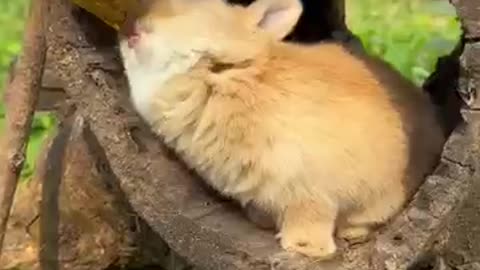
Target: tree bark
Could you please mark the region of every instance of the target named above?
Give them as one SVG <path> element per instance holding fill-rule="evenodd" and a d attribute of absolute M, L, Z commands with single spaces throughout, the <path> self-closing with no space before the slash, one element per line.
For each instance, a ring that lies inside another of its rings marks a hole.
<path fill-rule="evenodd" d="M 40 236 L 38 246 L 43 247 L 40 251 L 40 269 L 71 269 L 75 270 L 92 269 L 106 269 L 114 265 L 118 267 L 135 266 L 144 267 L 150 265 L 162 265 L 168 247 L 134 212 L 119 187 L 115 177 L 103 162 L 103 157 L 99 155 L 96 143 L 83 118 L 74 114 L 66 119 L 48 149 L 48 154 L 43 165 L 45 169 L 37 172 L 37 179 L 43 186 L 39 221 L 30 226 L 34 229 L 39 228 Z M 149 242 L 155 241 L 154 246 Z"/>
<path fill-rule="evenodd" d="M 465 31 L 462 46 L 457 52 L 455 57 L 445 61 L 445 67 L 450 61 L 450 70 L 457 74 L 456 79 L 451 81 L 447 84 L 443 84 L 443 87 L 449 85 L 448 89 L 458 89 L 456 100 L 461 100 L 464 105 L 465 117 L 468 121 L 473 122 L 472 126 L 478 125 L 480 102 L 478 90 L 478 85 L 480 85 L 480 26 L 478 23 L 480 16 L 480 4 L 478 1 L 460 0 L 453 0 L 452 3 L 456 8 L 463 25 Z M 453 214 L 438 237 L 434 250 L 442 259 L 446 269 L 457 269 L 461 270 L 480 269 L 480 192 L 480 177 L 476 176 L 468 192 L 467 197 L 462 204 L 458 205 L 459 210 Z M 473 148 L 476 149 L 480 147 L 478 137 L 473 145 L 465 146 L 465 149 Z M 456 103 L 455 97 L 445 99 L 451 104 Z M 446 81 L 439 78 L 439 83 L 437 89 L 442 89 L 441 83 Z M 479 156 L 473 157 L 478 163 Z M 463 151 L 459 147 L 456 151 Z"/>
<path fill-rule="evenodd" d="M 46 0 L 31 0 L 30 12 L 24 36 L 23 49 L 18 62 L 14 76 L 11 80 L 7 80 L 7 86 L 5 94 L 6 110 L 6 134 L 3 142 L 5 148 L 0 156 L 0 204 L 0 258 L 2 253 L 3 242 L 7 225 L 17 186 L 19 175 L 23 167 L 26 146 L 35 108 L 37 102 L 41 79 L 46 53 L 46 45 L 44 29 L 48 4 Z"/>

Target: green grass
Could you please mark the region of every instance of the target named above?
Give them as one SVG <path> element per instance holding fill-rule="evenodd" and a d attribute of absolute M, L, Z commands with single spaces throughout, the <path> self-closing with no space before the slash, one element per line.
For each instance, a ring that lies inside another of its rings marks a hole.
<path fill-rule="evenodd" d="M 446 0 L 347 0 L 347 19 L 351 30 L 360 37 L 368 52 L 379 56 L 389 62 L 405 76 L 419 85 L 424 81 L 433 70 L 438 57 L 449 53 L 455 45 L 460 35 L 460 27 L 452 7 L 448 5 Z M 0 0 L 0 86 L 4 83 L 5 73 L 13 55 L 17 54 L 20 50 L 20 42 L 28 0 Z M 27 152 L 27 164 L 22 174 L 25 179 L 31 174 L 34 167 L 34 161 L 44 138 L 57 126 L 52 116 L 46 115 L 36 115 Z M 4 123 L 4 109 L 0 101 L 0 132 Z"/>

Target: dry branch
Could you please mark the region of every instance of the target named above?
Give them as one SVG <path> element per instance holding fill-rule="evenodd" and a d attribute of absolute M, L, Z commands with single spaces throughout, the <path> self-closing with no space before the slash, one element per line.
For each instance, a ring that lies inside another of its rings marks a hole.
<path fill-rule="evenodd" d="M 5 145 L 4 154 L 0 158 L 0 163 L 3 167 L 0 172 L 0 256 L 8 220 L 16 189 L 19 175 L 23 166 L 25 155 L 25 151 L 34 111 L 37 101 L 46 52 L 46 44 L 44 32 L 44 20 L 47 10 L 47 0 L 31 0 L 30 12 L 25 31 L 23 45 L 23 51 L 18 60 L 13 79 L 8 85 L 5 92 L 6 114 L 6 131 L 4 141 Z"/>
<path fill-rule="evenodd" d="M 58 240 L 59 234 L 58 230 L 59 226 L 59 201 L 58 203 L 60 185 L 63 171 L 63 162 L 67 144 L 71 131 L 71 126 L 69 125 L 62 129 L 59 135 L 54 138 L 48 153 L 46 161 L 43 165 L 44 175 L 39 175 L 42 182 L 42 196 L 40 210 L 40 251 L 39 256 L 41 269 L 47 270 L 52 270 L 59 269 L 58 260 Z"/>

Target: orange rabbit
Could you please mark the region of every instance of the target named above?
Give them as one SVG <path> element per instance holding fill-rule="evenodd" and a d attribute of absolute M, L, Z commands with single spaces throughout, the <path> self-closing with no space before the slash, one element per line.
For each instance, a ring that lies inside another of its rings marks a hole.
<path fill-rule="evenodd" d="M 258 0 L 247 7 L 231 6 L 220 0 L 157 0 L 146 13 L 132 23 L 120 40 L 120 48 L 131 89 L 131 99 L 137 111 L 152 128 L 187 164 L 201 175 L 205 181 L 223 194 L 237 200 L 243 205 L 252 204 L 275 217 L 280 243 L 284 249 L 323 259 L 329 258 L 336 253 L 335 235 L 348 240 L 365 239 L 375 225 L 384 223 L 401 209 L 436 163 L 444 142 L 443 132 L 432 105 L 427 96 L 383 62 L 367 56 L 354 55 L 340 44 L 326 43 L 304 45 L 282 42 L 283 38 L 293 29 L 302 11 L 300 0 Z"/>

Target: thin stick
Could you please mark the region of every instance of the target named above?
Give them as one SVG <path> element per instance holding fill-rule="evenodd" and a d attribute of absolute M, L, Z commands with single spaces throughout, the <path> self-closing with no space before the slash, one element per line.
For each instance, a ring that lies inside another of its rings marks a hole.
<path fill-rule="evenodd" d="M 1 149 L 2 155 L 0 155 L 0 190 L 0 257 L 2 253 L 3 242 L 12 205 L 17 186 L 18 180 L 25 158 L 25 151 L 35 108 L 37 101 L 46 54 L 45 23 L 48 4 L 47 0 L 31 0 L 29 17 L 28 17 L 25 30 L 23 44 L 23 50 L 16 65 L 14 76 L 11 82 L 7 84 L 5 95 L 6 113 L 6 127 L 4 141 L 4 149 Z"/>

